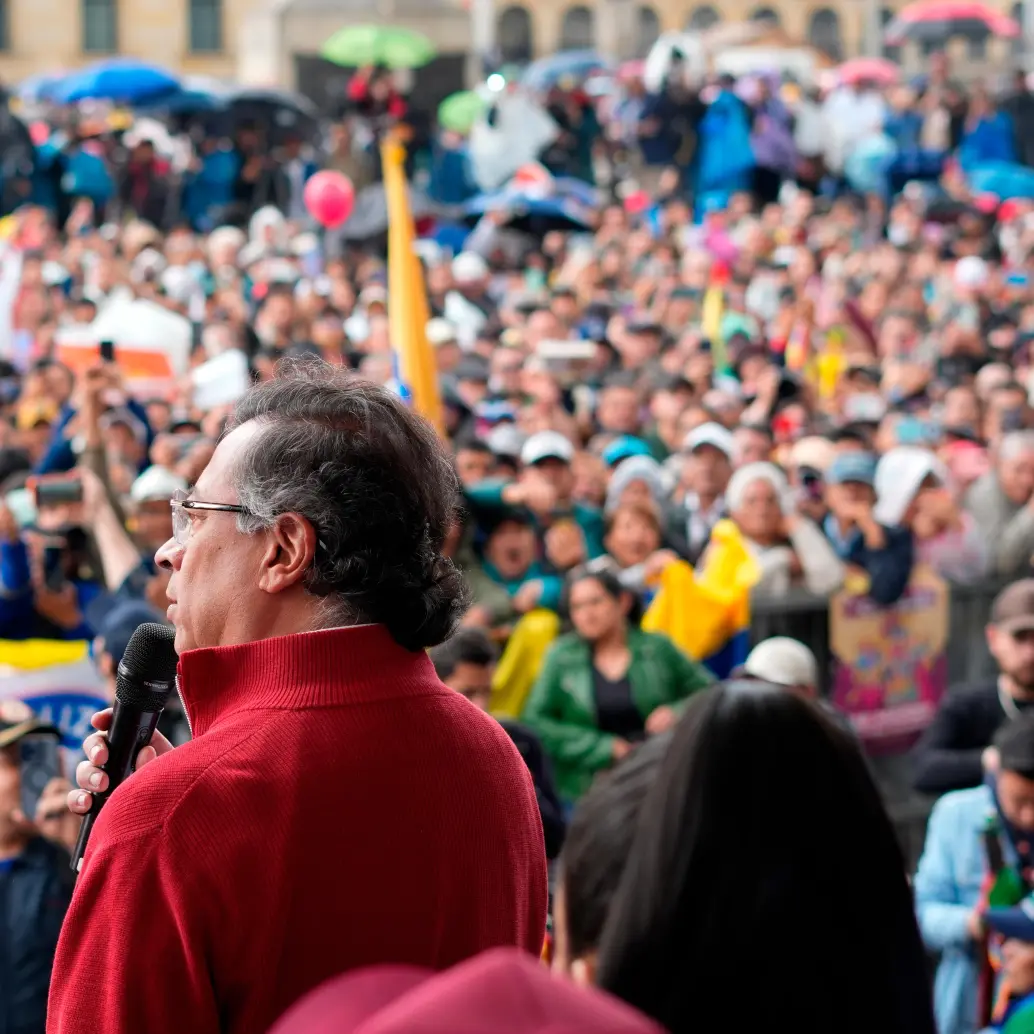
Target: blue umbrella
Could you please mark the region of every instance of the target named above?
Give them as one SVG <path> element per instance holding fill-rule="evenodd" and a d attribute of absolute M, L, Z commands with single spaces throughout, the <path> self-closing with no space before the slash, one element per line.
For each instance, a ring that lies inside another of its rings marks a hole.
<path fill-rule="evenodd" d="M 65 74 L 41 73 L 22 80 L 15 88 L 14 93 L 25 104 L 34 104 L 44 102 L 51 99 L 56 88 L 65 78 Z"/>
<path fill-rule="evenodd" d="M 1005 162 L 988 162 L 977 166 L 971 170 L 969 177 L 970 190 L 976 193 L 990 193 L 1002 200 L 1013 198 L 1034 198 L 1034 169 L 1015 163 Z"/>
<path fill-rule="evenodd" d="M 566 77 L 582 80 L 595 71 L 606 69 L 610 66 L 606 60 L 594 50 L 570 50 L 556 53 L 539 59 L 531 63 L 525 70 L 521 78 L 521 84 L 532 91 L 545 91 L 556 85 L 558 81 Z"/>
<path fill-rule="evenodd" d="M 472 199 L 461 208 L 468 222 L 473 222 L 486 212 L 500 210 L 507 213 L 506 225 L 536 234 L 543 234 L 553 229 L 568 230 L 581 230 L 589 227 L 597 208 L 572 195 L 533 196 L 520 192 L 504 190 L 480 195 Z"/>
<path fill-rule="evenodd" d="M 179 80 L 163 68 L 135 60 L 119 58 L 96 63 L 65 78 L 54 91 L 54 100 L 59 103 L 69 104 L 88 99 L 101 99 L 123 104 L 143 104 L 179 90 Z"/>

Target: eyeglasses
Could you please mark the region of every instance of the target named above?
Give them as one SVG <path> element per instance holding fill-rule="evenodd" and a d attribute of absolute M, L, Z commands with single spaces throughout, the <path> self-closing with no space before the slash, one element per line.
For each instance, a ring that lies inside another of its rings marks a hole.
<path fill-rule="evenodd" d="M 190 511 L 205 511 L 214 512 L 243 513 L 247 512 L 245 508 L 237 504 L 209 502 L 190 499 L 187 492 L 180 489 L 175 492 L 170 502 L 173 519 L 173 539 L 178 545 L 186 546 L 191 535 L 192 525 L 190 518 Z"/>
<path fill-rule="evenodd" d="M 193 525 L 190 519 L 190 511 L 224 512 L 241 514 L 250 512 L 246 508 L 238 504 L 210 502 L 190 499 L 186 491 L 180 489 L 175 491 L 170 502 L 173 519 L 173 539 L 179 546 L 186 546 L 190 538 Z M 328 553 L 326 544 L 317 534 L 317 546 Z"/>

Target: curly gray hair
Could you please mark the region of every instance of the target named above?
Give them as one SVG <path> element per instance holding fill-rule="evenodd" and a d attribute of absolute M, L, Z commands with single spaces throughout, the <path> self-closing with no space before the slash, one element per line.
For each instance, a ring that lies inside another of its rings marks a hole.
<path fill-rule="evenodd" d="M 384 623 L 398 643 L 414 651 L 432 646 L 448 638 L 469 602 L 463 575 L 440 550 L 455 516 L 461 490 L 450 458 L 433 429 L 388 391 L 321 362 L 309 359 L 280 364 L 273 380 L 252 388 L 237 406 L 229 429 L 255 419 L 264 426 L 239 457 L 233 476 L 242 512 L 237 523 L 244 534 L 270 528 L 283 513 L 298 513 L 312 524 L 320 544 L 306 582 L 308 591 L 326 601 L 325 623 L 329 626 L 370 622 Z"/>

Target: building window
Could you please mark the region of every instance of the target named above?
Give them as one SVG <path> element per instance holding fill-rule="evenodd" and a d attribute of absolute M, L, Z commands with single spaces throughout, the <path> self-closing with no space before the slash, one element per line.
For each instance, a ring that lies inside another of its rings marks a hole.
<path fill-rule="evenodd" d="M 808 33 L 808 42 L 813 46 L 835 60 L 841 60 L 842 54 L 842 45 L 840 35 L 839 15 L 833 10 L 825 7 L 814 12 L 810 21 Z"/>
<path fill-rule="evenodd" d="M 900 63 L 902 54 L 901 53 L 902 49 L 900 45 L 892 45 L 885 42 L 885 38 L 886 30 L 893 21 L 896 16 L 894 11 L 886 7 L 882 7 L 880 13 L 880 53 L 886 58 L 895 62 Z"/>
<path fill-rule="evenodd" d="M 720 16 L 717 10 L 713 7 L 709 5 L 704 5 L 694 9 L 691 14 L 686 24 L 687 30 L 694 31 L 703 31 L 712 27 L 720 21 Z"/>
<path fill-rule="evenodd" d="M 646 58 L 661 32 L 660 20 L 656 12 L 651 6 L 641 5 L 637 12 L 637 34 L 638 38 L 637 51 L 637 57 Z"/>
<path fill-rule="evenodd" d="M 498 44 L 502 59 L 505 63 L 523 63 L 531 60 L 534 51 L 532 22 L 530 14 L 524 7 L 512 6 L 503 10 L 499 17 L 497 31 Z"/>
<path fill-rule="evenodd" d="M 117 15 L 116 0 L 82 0 L 82 49 L 84 53 L 114 53 L 118 51 Z"/>
<path fill-rule="evenodd" d="M 763 23 L 769 27 L 776 28 L 781 25 L 781 19 L 779 13 L 771 7 L 763 6 L 754 9 L 750 16 L 750 20 L 754 22 Z"/>
<path fill-rule="evenodd" d="M 190 51 L 194 53 L 219 52 L 223 51 L 223 23 L 222 0 L 190 0 L 188 10 Z"/>
<path fill-rule="evenodd" d="M 594 14 L 589 8 L 582 6 L 570 7 L 565 11 L 562 24 L 560 50 L 569 50 L 592 49 L 595 44 L 595 33 Z"/>

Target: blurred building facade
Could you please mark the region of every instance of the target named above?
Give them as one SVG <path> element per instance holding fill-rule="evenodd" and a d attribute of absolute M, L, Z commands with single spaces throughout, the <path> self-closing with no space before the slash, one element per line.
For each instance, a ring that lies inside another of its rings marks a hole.
<path fill-rule="evenodd" d="M 180 72 L 224 77 L 235 74 L 238 52 L 238 28 L 256 0 L 0 0 L 0 78 L 8 84 L 30 76 L 70 70 L 100 58 L 121 54 L 160 63 Z"/>
<path fill-rule="evenodd" d="M 873 36 L 906 0 L 772 0 L 760 5 L 754 0 L 648 0 L 292 0 L 0 0 L 0 76 L 5 82 L 73 68 L 100 57 L 122 54 L 162 63 L 184 73 L 240 78 L 255 83 L 303 86 L 313 75 L 320 43 L 335 30 L 350 23 L 373 22 L 408 26 L 429 35 L 450 67 L 450 81 L 459 67 L 469 79 L 478 73 L 470 52 L 483 46 L 488 31 L 497 61 L 522 62 L 560 49 L 594 47 L 622 59 L 644 56 L 660 33 L 753 19 L 768 21 L 791 39 L 814 46 L 835 60 L 873 51 Z M 1000 69 L 1017 53 L 1008 42 L 996 41 L 978 47 L 960 41 L 962 58 Z M 1014 0 L 997 0 L 1002 10 L 1019 19 L 1022 5 Z"/>

